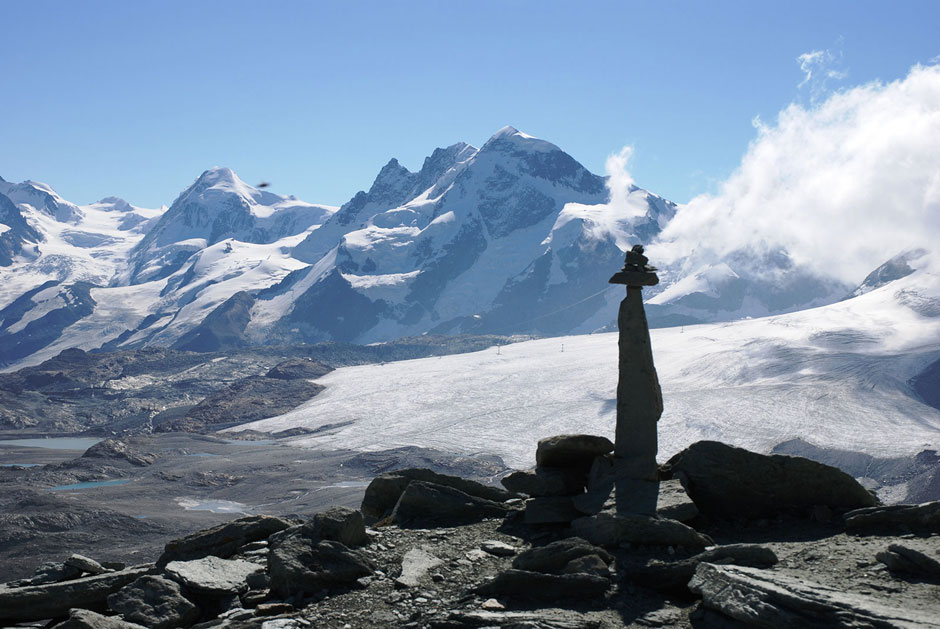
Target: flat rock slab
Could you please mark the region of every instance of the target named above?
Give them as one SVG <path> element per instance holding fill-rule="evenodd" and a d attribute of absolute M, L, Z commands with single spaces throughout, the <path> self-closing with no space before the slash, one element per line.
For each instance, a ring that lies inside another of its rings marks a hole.
<path fill-rule="evenodd" d="M 153 568 L 152 563 L 120 571 L 80 578 L 63 582 L 14 588 L 0 587 L 0 621 L 21 621 L 38 620 L 66 615 L 71 608 L 93 607 L 104 604 L 108 596 L 147 573 Z"/>
<path fill-rule="evenodd" d="M 741 544 L 733 544 L 712 548 L 689 558 L 676 561 L 663 561 L 653 560 L 629 574 L 628 578 L 636 583 L 654 589 L 663 590 L 685 589 L 700 563 L 730 564 L 753 567 L 766 568 L 777 564 L 778 558 L 771 549 L 759 545 Z"/>
<path fill-rule="evenodd" d="M 598 629 L 602 626 L 600 621 L 587 618 L 575 612 L 564 610 L 551 609 L 549 610 L 527 611 L 453 611 L 447 617 L 448 627 L 462 628 L 491 627 L 523 627 L 561 629 Z"/>
<path fill-rule="evenodd" d="M 889 545 L 888 549 L 877 554 L 876 558 L 893 572 L 897 572 L 934 579 L 940 578 L 940 547 L 936 552 L 933 557 L 912 548 L 897 543 Z"/>
<path fill-rule="evenodd" d="M 668 546 L 679 546 L 702 549 L 713 544 L 711 538 L 678 521 L 653 517 L 637 516 L 619 516 L 607 513 L 601 513 L 594 516 L 584 517 L 574 520 L 571 524 L 573 534 L 597 545 L 604 546 L 616 546 L 623 543 Z"/>
<path fill-rule="evenodd" d="M 532 497 L 549 496 L 562 496 L 579 494 L 584 490 L 586 479 L 583 471 L 567 469 L 541 467 L 533 469 L 516 471 L 501 479 L 501 483 L 507 490 L 528 495 Z"/>
<path fill-rule="evenodd" d="M 410 468 L 382 474 L 374 478 L 367 487 L 361 505 L 361 511 L 368 524 L 372 523 L 389 515 L 410 483 L 415 480 L 453 488 L 471 496 L 497 502 L 503 502 L 517 496 L 501 488 L 487 485 L 474 481 L 455 476 L 436 473 L 430 469 L 418 468 Z"/>
<path fill-rule="evenodd" d="M 166 629 L 193 624 L 199 618 L 199 609 L 182 595 L 179 584 L 168 579 L 152 575 L 145 575 L 108 597 L 108 607 L 113 611 L 119 613 L 128 621 L 135 622 L 153 629 Z"/>
<path fill-rule="evenodd" d="M 405 553 L 402 560 L 402 568 L 401 575 L 395 581 L 396 585 L 400 587 L 416 587 L 429 571 L 438 566 L 444 564 L 441 559 L 421 548 L 414 548 Z"/>
<path fill-rule="evenodd" d="M 667 464 L 675 478 L 679 478 L 700 512 L 728 519 L 774 517 L 782 513 L 792 512 L 801 515 L 819 505 L 824 505 L 836 511 L 844 511 L 878 505 L 878 500 L 852 477 L 839 469 L 797 456 L 761 454 L 714 441 L 699 441 L 672 457 Z"/>
<path fill-rule="evenodd" d="M 474 592 L 482 596 L 499 598 L 505 596 L 522 599 L 534 599 L 549 600 L 573 598 L 577 599 L 602 597 L 610 585 L 609 579 L 594 575 L 580 573 L 556 575 L 513 569 L 509 569 L 499 574 L 493 579 L 474 588 Z"/>
<path fill-rule="evenodd" d="M 166 545 L 163 553 L 156 563 L 159 568 L 172 561 L 197 559 L 208 556 L 227 558 L 235 554 L 243 545 L 268 538 L 272 534 L 291 527 L 292 523 L 277 517 L 262 515 L 244 517 L 170 542 Z"/>
<path fill-rule="evenodd" d="M 173 561 L 166 565 L 165 572 L 170 578 L 184 586 L 198 591 L 218 593 L 240 593 L 248 589 L 247 579 L 250 575 L 264 571 L 263 567 L 251 562 L 240 560 L 230 560 L 209 556 L 201 559 L 188 561 Z"/>
<path fill-rule="evenodd" d="M 126 621 L 118 617 L 106 616 L 84 609 L 71 609 L 67 620 L 54 625 L 54 629 L 145 629 L 144 626 Z"/>
<path fill-rule="evenodd" d="M 897 505 L 863 508 L 848 512 L 844 516 L 846 530 L 853 533 L 862 534 L 886 532 L 896 534 L 912 531 L 916 533 L 929 535 L 935 533 L 940 534 L 940 500 L 913 505 Z"/>
<path fill-rule="evenodd" d="M 92 574 L 101 574 L 109 571 L 98 562 L 90 558 L 77 554 L 73 554 L 64 562 L 66 566 L 74 568 L 82 572 Z"/>
<path fill-rule="evenodd" d="M 575 435 L 561 435 L 545 438 L 538 442 L 536 457 L 538 467 L 571 468 L 583 468 L 587 470 L 593 462 L 595 457 L 613 452 L 614 444 L 607 437 L 582 434 Z"/>
<path fill-rule="evenodd" d="M 501 503 L 471 495 L 452 487 L 421 481 L 411 481 L 401 495 L 392 513 L 392 521 L 401 526 L 414 527 L 424 527 L 434 525 L 457 525 L 473 523 L 488 518 L 504 517 L 510 510 Z"/>
<path fill-rule="evenodd" d="M 872 627 L 894 627 L 906 629 L 940 627 L 940 614 L 899 608 L 872 599 L 870 595 L 858 595 L 827 587 L 807 580 L 756 568 L 700 563 L 689 585 L 689 589 L 702 596 L 704 606 L 752 626 L 762 627 L 818 629 Z"/>

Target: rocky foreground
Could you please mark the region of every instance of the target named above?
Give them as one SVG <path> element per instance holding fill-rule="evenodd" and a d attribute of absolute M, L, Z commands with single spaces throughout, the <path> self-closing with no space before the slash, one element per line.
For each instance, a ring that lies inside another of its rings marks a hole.
<path fill-rule="evenodd" d="M 0 622 L 7 625 L 69 628 L 188 627 L 426 627 L 430 628 L 501 627 L 572 629 L 595 627 L 940 627 L 940 502 L 886 507 L 844 472 L 800 457 L 756 454 L 714 442 L 697 442 L 662 466 L 657 517 L 617 516 L 610 488 L 617 476 L 609 454 L 614 445 L 603 438 L 580 435 L 551 438 L 540 443 L 536 468 L 506 476 L 503 489 L 425 469 L 398 470 L 377 476 L 368 487 L 359 511 L 337 506 L 303 521 L 260 515 L 245 517 L 169 542 L 156 563 L 128 567 L 77 555 L 39 566 L 31 578 L 0 585 Z"/>

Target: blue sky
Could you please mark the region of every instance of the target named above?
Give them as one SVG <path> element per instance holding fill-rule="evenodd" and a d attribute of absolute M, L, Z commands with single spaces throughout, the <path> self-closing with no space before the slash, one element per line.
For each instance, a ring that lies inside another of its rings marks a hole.
<path fill-rule="evenodd" d="M 4 88 L 0 103 L 0 177 L 45 181 L 72 202 L 87 203 L 112 194 L 149 208 L 169 203 L 205 169 L 214 165 L 233 167 L 246 182 L 271 181 L 273 191 L 336 206 L 369 185 L 380 167 L 393 156 L 414 170 L 434 148 L 462 140 L 478 146 L 505 123 L 557 144 L 596 173 L 603 173 L 606 158 L 626 144 L 635 147 L 630 168 L 637 184 L 681 203 L 714 187 L 737 167 L 755 134 L 754 117 L 771 122 L 791 101 L 810 105 L 815 89 L 843 89 L 878 79 L 891 82 L 940 54 L 940 2 L 549 2 L 218 2 L 0 1 L 4 25 L 0 46 Z M 816 50 L 831 52 L 831 64 L 844 78 L 804 84 L 797 56 Z"/>

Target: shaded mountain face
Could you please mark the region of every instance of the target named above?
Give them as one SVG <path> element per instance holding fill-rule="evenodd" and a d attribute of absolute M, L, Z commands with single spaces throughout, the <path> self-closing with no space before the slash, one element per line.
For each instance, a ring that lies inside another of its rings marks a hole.
<path fill-rule="evenodd" d="M 673 214 L 675 205 L 637 188 L 633 191 L 646 203 L 646 214 L 636 219 L 607 205 L 608 193 L 604 178 L 593 174 L 558 147 L 508 127 L 499 131 L 479 150 L 462 143 L 436 150 L 414 174 L 392 160 L 383 168 L 368 192 L 361 192 L 296 248 L 293 254 L 313 265 L 284 280 L 284 285 L 258 296 L 246 334 L 260 340 L 269 334 L 309 341 L 328 339 L 361 342 L 385 341 L 399 336 L 426 333 L 531 333 L 550 334 L 590 331 L 612 319 L 616 300 L 607 300 L 607 277 L 622 264 L 623 246 L 655 235 Z M 583 302 L 561 314 L 542 315 L 577 301 Z"/>
<path fill-rule="evenodd" d="M 41 238 L 40 234 L 28 224 L 16 206 L 7 196 L 0 194 L 0 266 L 11 266 L 15 256 L 25 255 L 33 258 L 36 252 L 28 250 L 27 244 L 38 242 Z"/>

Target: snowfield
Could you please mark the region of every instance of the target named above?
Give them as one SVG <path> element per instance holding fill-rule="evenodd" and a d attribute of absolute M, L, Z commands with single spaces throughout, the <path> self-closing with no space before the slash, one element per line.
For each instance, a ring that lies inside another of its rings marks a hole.
<path fill-rule="evenodd" d="M 798 437 L 818 446 L 854 450 L 882 456 L 912 454 L 926 448 L 940 448 L 940 411 L 918 401 L 907 382 L 940 356 L 940 277 L 921 271 L 864 295 L 825 307 L 761 319 L 652 330 L 652 342 L 666 407 L 659 426 L 661 462 L 696 440 L 715 439 L 764 452 L 783 441 Z M 413 445 L 467 453 L 499 454 L 510 467 L 531 467 L 538 439 L 560 433 L 582 432 L 614 436 L 618 335 L 611 333 L 529 341 L 467 354 L 338 369 L 317 381 L 328 387 L 316 398 L 287 414 L 234 428 L 273 432 L 299 426 L 323 430 L 316 435 L 293 439 L 292 446 L 374 450 Z"/>

